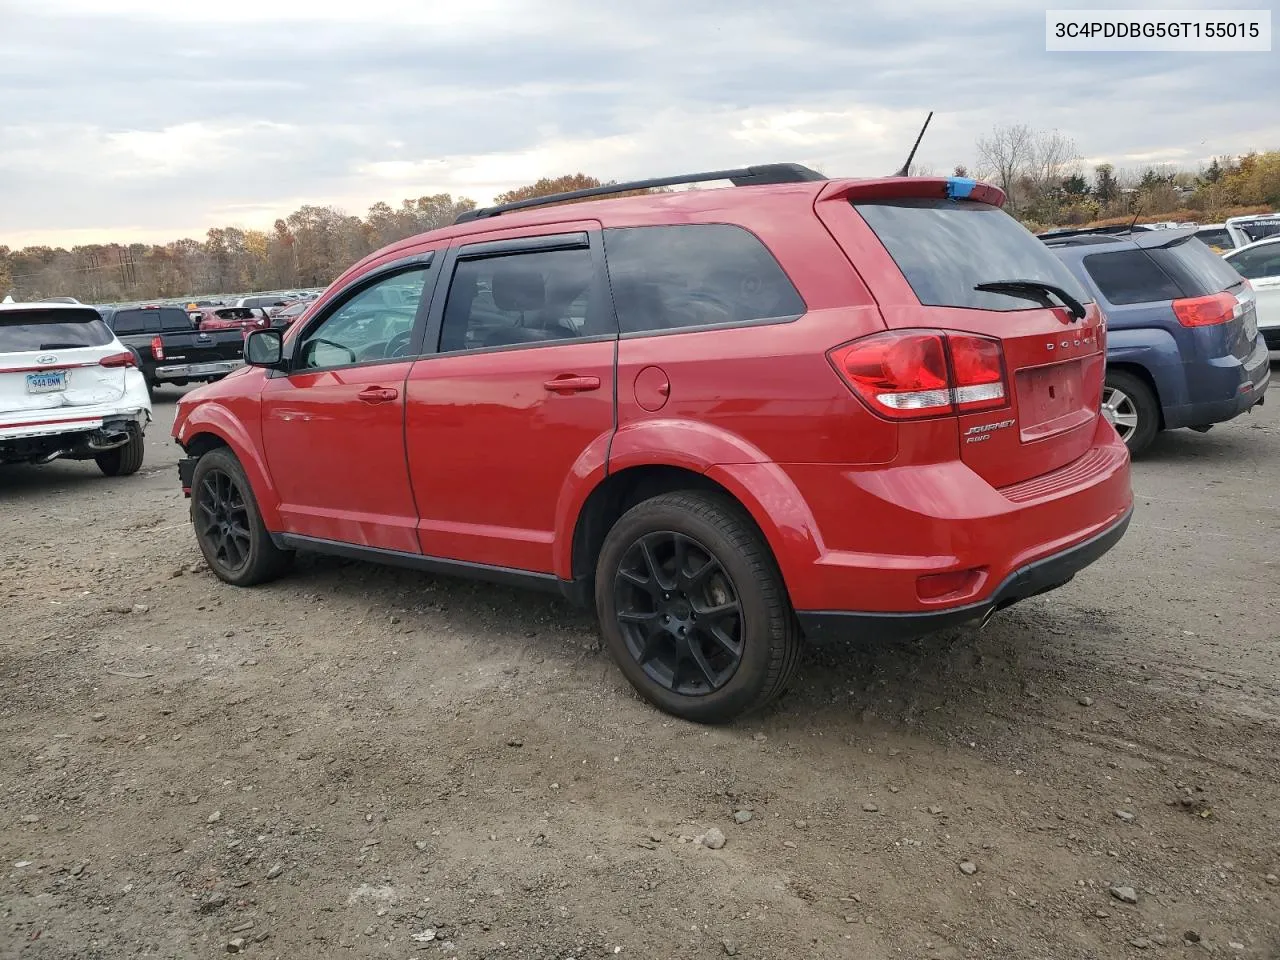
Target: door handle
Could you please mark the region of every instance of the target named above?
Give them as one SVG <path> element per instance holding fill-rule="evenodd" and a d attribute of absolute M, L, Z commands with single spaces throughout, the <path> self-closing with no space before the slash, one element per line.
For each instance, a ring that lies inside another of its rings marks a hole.
<path fill-rule="evenodd" d="M 398 398 L 398 391 L 393 388 L 370 386 L 360 391 L 356 396 L 362 401 L 367 403 L 374 404 L 393 401 Z"/>
<path fill-rule="evenodd" d="M 590 376 L 563 375 L 544 382 L 544 387 L 547 391 L 562 394 L 591 391 L 599 389 L 601 385 L 600 377 Z"/>

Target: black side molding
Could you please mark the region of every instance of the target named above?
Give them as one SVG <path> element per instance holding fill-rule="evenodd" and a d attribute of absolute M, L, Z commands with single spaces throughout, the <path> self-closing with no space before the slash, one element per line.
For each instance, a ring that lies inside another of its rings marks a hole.
<path fill-rule="evenodd" d="M 797 617 L 807 638 L 813 640 L 848 638 L 879 640 L 907 638 L 956 627 L 988 616 L 1017 602 L 1064 585 L 1077 573 L 1107 553 L 1123 536 L 1134 513 L 1131 508 L 1113 525 L 1095 536 L 1066 550 L 1034 562 L 1010 574 L 988 599 L 968 606 L 937 611 L 904 613 L 825 611 L 797 611 Z"/>
<path fill-rule="evenodd" d="M 415 569 L 425 572 L 479 580 L 546 592 L 561 593 L 560 581 L 552 574 L 461 561 L 284 533 L 271 533 L 271 539 L 281 549 L 306 551 L 356 560 Z"/>

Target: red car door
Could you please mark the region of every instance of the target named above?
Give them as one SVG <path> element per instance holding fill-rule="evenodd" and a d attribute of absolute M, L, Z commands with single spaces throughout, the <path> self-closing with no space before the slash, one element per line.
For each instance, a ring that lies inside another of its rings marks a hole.
<path fill-rule="evenodd" d="M 417 514 L 404 454 L 405 379 L 416 355 L 425 322 L 425 309 L 419 310 L 435 281 L 430 261 L 421 255 L 379 267 L 355 281 L 318 314 L 291 343 L 290 372 L 268 378 L 261 397 L 262 437 L 266 460 L 281 501 L 279 511 L 287 534 L 395 551 L 418 553 Z"/>
<path fill-rule="evenodd" d="M 428 327 L 428 343 L 439 348 L 413 364 L 407 381 L 406 440 L 410 475 L 418 503 L 420 549 L 429 556 L 475 564 L 551 574 L 557 502 L 576 472 L 603 464 L 614 425 L 614 377 L 617 331 L 605 284 L 598 222 L 591 221 L 542 227 L 554 235 L 511 237 L 510 231 L 474 237 L 450 253 Z"/>

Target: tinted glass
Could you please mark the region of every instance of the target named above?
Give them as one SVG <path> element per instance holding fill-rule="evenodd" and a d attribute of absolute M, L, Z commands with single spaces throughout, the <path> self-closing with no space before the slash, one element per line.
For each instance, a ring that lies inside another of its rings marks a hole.
<path fill-rule="evenodd" d="M 1239 275 L 1251 280 L 1258 279 L 1280 277 L 1280 241 L 1240 252 L 1225 262 L 1237 271 Z"/>
<path fill-rule="evenodd" d="M 1153 257 L 1176 281 L 1187 296 L 1200 296 L 1218 293 L 1240 284 L 1240 277 L 1229 264 L 1194 236 L 1173 245 L 1150 251 Z"/>
<path fill-rule="evenodd" d="M 1173 300 L 1185 296 L 1183 290 L 1144 250 L 1135 249 L 1087 256 L 1083 260 L 1084 266 L 1104 297 L 1113 304 L 1126 304 Z"/>
<path fill-rule="evenodd" d="M 771 253 L 758 238 L 741 227 L 719 224 L 605 229 L 604 236 L 610 283 L 621 332 L 628 333 L 798 317 L 806 311 L 805 303 Z"/>
<path fill-rule="evenodd" d="M 112 320 L 112 327 L 118 335 L 131 335 L 151 333 L 158 333 L 160 329 L 160 319 L 156 310 L 126 309 L 116 312 Z"/>
<path fill-rule="evenodd" d="M 88 310 L 51 310 L 19 311 L 0 311 L 0 353 L 63 349 L 103 346 L 112 342 L 112 334 L 96 312 Z"/>
<path fill-rule="evenodd" d="M 1280 234 L 1280 218 L 1262 219 L 1254 221 L 1245 221 L 1235 224 L 1248 238 L 1252 242 Z"/>
<path fill-rule="evenodd" d="M 976 284 L 1004 280 L 1029 279 L 1058 285 L 1083 303 L 1093 299 L 1047 246 L 999 208 L 977 202 L 940 199 L 913 199 L 884 203 L 854 204 L 899 267 L 921 304 L 1007 311 L 1036 308 L 1033 302 L 1021 296 L 975 291 Z"/>
<path fill-rule="evenodd" d="M 1205 230 L 1197 231 L 1196 236 L 1204 243 L 1212 249 L 1220 251 L 1230 251 L 1234 245 L 1226 229 L 1221 227 Z"/>
<path fill-rule="evenodd" d="M 446 352 L 533 343 L 550 343 L 587 336 L 612 335 L 615 331 L 611 319 L 594 297 L 594 268 L 589 248 L 534 252 L 458 261 L 448 294 L 441 331 L 440 350 Z"/>
<path fill-rule="evenodd" d="M 348 299 L 305 335 L 299 349 L 300 365 L 305 368 L 324 368 L 384 360 L 408 356 L 416 313 L 428 272 L 428 267 L 420 267 L 380 279 Z"/>
<path fill-rule="evenodd" d="M 188 314 L 180 308 L 163 308 L 154 312 L 159 314 L 159 322 L 163 331 L 188 331 L 192 329 L 192 322 Z"/>

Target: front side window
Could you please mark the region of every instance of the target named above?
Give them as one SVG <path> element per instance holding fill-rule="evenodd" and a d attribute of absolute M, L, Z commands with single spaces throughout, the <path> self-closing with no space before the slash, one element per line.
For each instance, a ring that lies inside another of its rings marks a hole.
<path fill-rule="evenodd" d="M 807 310 L 804 301 L 767 247 L 754 235 L 741 227 L 724 224 L 610 228 L 604 230 L 606 258 L 615 308 L 622 334 L 800 317 Z"/>
<path fill-rule="evenodd" d="M 1280 241 L 1247 250 L 1230 257 L 1227 261 L 1242 277 L 1251 280 L 1280 277 Z"/>
<path fill-rule="evenodd" d="M 405 357 L 409 353 L 418 305 L 421 299 L 429 267 L 422 266 L 384 277 L 347 299 L 318 325 L 306 334 L 299 345 L 299 367 L 303 369 L 329 368 Z"/>
<path fill-rule="evenodd" d="M 439 350 L 447 352 L 562 341 L 613 334 L 613 323 L 595 295 L 594 268 L 590 250 L 585 248 L 537 251 L 459 260 L 452 278 L 444 310 Z"/>

